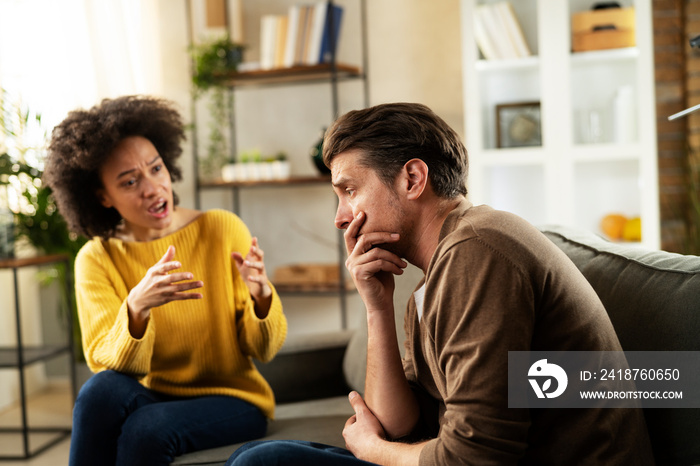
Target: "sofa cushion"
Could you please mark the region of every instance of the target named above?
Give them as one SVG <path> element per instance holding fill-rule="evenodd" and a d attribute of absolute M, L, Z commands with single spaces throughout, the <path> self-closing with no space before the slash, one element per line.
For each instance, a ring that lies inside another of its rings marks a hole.
<path fill-rule="evenodd" d="M 700 257 L 650 250 L 635 246 L 610 242 L 590 233 L 566 228 L 544 226 L 539 229 L 569 256 L 597 292 L 607 311 L 624 351 L 700 351 Z M 645 415 L 657 464 L 700 464 L 700 409 L 645 409 Z"/>
<path fill-rule="evenodd" d="M 347 395 L 349 389 L 345 381 L 342 364 L 348 343 L 353 333 L 352 331 L 337 331 L 317 334 L 290 336 L 272 361 L 265 363 L 254 360 L 255 365 L 273 389 L 277 403 L 286 403 L 304 400 L 323 398 L 341 395 Z"/>

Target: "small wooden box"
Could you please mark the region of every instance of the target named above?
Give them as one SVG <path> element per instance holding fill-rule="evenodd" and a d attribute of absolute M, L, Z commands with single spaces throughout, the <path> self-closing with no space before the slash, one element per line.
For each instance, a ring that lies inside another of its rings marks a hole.
<path fill-rule="evenodd" d="M 339 264 L 293 264 L 279 267 L 275 269 L 272 281 L 278 285 L 284 285 L 335 284 L 339 282 Z"/>
<path fill-rule="evenodd" d="M 577 52 L 617 48 L 631 47 L 635 46 L 635 13 L 634 8 L 611 8 L 606 9 L 587 11 L 576 13 L 572 16 L 572 51 Z"/>

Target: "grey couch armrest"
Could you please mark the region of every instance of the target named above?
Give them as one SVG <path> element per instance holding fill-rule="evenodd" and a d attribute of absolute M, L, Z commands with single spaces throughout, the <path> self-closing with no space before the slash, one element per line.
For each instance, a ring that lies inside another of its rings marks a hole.
<path fill-rule="evenodd" d="M 283 403 L 324 398 L 342 395 L 346 395 L 350 391 L 343 372 L 343 361 L 348 343 L 352 335 L 352 331 L 340 331 L 321 334 L 296 336 L 288 338 L 280 352 L 273 360 L 266 364 L 255 361 L 256 366 L 273 389 L 277 403 Z"/>
<path fill-rule="evenodd" d="M 700 351 L 700 257 L 645 249 L 620 243 L 612 243 L 588 232 L 557 226 L 544 226 L 539 229 L 572 260 L 596 291 L 607 311 L 624 351 Z M 644 412 L 657 464 L 682 465 L 700 464 L 700 409 L 694 408 L 673 409 L 645 409 Z"/>

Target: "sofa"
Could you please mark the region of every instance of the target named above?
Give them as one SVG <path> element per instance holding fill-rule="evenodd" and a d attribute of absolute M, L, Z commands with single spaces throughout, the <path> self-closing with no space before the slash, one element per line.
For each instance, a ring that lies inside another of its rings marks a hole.
<path fill-rule="evenodd" d="M 572 260 L 595 289 L 604 304 L 625 351 L 700 351 L 700 257 L 648 250 L 635 246 L 609 242 L 592 233 L 556 226 L 543 226 L 539 229 Z M 366 326 L 361 325 L 355 331 L 330 333 L 326 335 L 289 339 L 278 356 L 270 364 L 258 366 L 275 391 L 278 405 L 275 420 L 270 421 L 266 439 L 299 439 L 344 446 L 341 432 L 346 421 L 353 413 L 346 396 L 350 388 L 362 392 L 366 357 Z M 656 461 L 660 465 L 700 465 L 700 409 L 645 409 L 645 416 Z M 172 465 L 222 465 L 239 444 L 224 447 L 186 454 L 176 458 Z M 397 305 L 397 333 L 402 333 L 402 305 Z"/>

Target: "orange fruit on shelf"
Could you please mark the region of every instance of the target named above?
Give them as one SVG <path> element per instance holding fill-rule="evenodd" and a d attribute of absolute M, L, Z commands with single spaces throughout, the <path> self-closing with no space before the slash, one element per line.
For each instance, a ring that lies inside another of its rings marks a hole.
<path fill-rule="evenodd" d="M 637 242 L 641 241 L 642 236 L 641 229 L 641 220 L 638 216 L 634 218 L 628 219 L 624 226 L 623 230 L 622 239 L 625 241 L 630 241 Z"/>
<path fill-rule="evenodd" d="M 604 216 L 601 222 L 600 227 L 603 233 L 612 240 L 619 240 L 623 239 L 623 234 L 625 225 L 628 219 L 624 215 L 618 214 L 609 214 Z"/>

